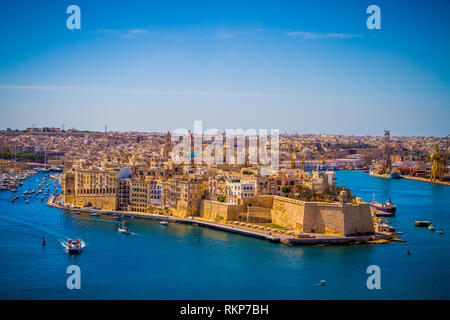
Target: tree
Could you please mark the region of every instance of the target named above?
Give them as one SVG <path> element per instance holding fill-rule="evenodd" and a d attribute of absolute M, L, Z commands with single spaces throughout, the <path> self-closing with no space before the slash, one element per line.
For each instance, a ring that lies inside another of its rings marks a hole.
<path fill-rule="evenodd" d="M 305 201 L 311 201 L 314 197 L 314 191 L 309 188 L 306 186 L 300 184 L 299 183 L 296 187 L 299 199 Z"/>
<path fill-rule="evenodd" d="M 292 191 L 292 187 L 290 185 L 286 185 L 282 187 L 281 190 L 285 195 L 287 195 Z"/>
<path fill-rule="evenodd" d="M 225 202 L 226 198 L 225 196 L 218 196 L 217 200 L 220 202 Z"/>

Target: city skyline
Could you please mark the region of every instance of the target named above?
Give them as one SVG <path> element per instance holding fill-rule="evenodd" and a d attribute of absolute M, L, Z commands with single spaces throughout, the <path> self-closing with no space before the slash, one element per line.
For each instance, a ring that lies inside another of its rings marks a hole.
<path fill-rule="evenodd" d="M 81 9 L 81 30 L 68 30 L 65 23 L 67 3 L 26 3 L 27 8 L 20 2 L 0 3 L 0 36 L 3 48 L 0 52 L 0 129 L 50 126 L 103 131 L 105 123 L 111 131 L 165 132 L 180 128 L 191 128 L 194 120 L 203 120 L 207 128 L 279 128 L 280 132 L 321 134 L 368 135 L 381 136 L 384 129 L 390 129 L 394 136 L 444 136 L 448 135 L 450 70 L 449 65 L 449 23 L 445 16 L 449 3 L 396 2 L 376 1 L 381 9 L 381 30 L 368 30 L 366 24 L 368 2 L 347 1 L 343 3 L 286 3 L 264 2 L 257 6 L 249 2 L 230 2 L 225 5 L 204 2 L 163 4 L 157 3 L 112 1 L 108 3 L 77 1 Z"/>

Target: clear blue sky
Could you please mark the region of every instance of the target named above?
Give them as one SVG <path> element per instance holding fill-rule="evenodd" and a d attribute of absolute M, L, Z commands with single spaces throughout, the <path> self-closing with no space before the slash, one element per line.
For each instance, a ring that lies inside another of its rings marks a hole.
<path fill-rule="evenodd" d="M 193 120 L 203 120 L 204 128 L 279 128 L 281 132 L 330 133 L 382 135 L 384 129 L 390 129 L 392 135 L 409 135 L 444 136 L 450 132 L 450 6 L 449 1 L 228 1 L 110 1 L 80 0 L 37 1 L 1 0 L 0 8 L 0 128 L 23 128 L 36 125 L 96 130 L 103 130 L 105 123 L 110 130 L 130 131 L 165 131 L 180 128 L 193 128 Z M 66 9 L 72 3 L 81 7 L 81 30 L 67 30 L 66 25 Z M 368 30 L 366 26 L 366 7 L 376 3 L 381 9 L 381 30 Z"/>

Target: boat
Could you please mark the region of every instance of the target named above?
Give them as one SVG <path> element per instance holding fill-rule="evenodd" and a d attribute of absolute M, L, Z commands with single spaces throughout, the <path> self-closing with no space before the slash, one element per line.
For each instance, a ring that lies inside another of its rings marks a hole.
<path fill-rule="evenodd" d="M 77 254 L 81 253 L 82 246 L 81 244 L 81 240 L 77 239 L 78 240 L 73 240 L 69 239 L 66 246 L 68 254 Z"/>
<path fill-rule="evenodd" d="M 438 230 L 437 233 L 439 234 L 443 234 L 445 233 L 441 230 Z"/>
<path fill-rule="evenodd" d="M 168 222 L 166 221 L 162 221 L 161 220 L 160 225 L 168 226 Z"/>
<path fill-rule="evenodd" d="M 117 219 L 116 220 L 120 219 L 120 215 L 116 214 L 114 216 L 113 214 L 113 219 Z"/>
<path fill-rule="evenodd" d="M 126 225 L 128 223 L 125 221 L 123 221 L 118 228 L 118 231 L 121 233 L 127 234 L 131 234 L 131 232 Z"/>
<path fill-rule="evenodd" d="M 435 227 L 431 225 L 429 225 L 428 228 L 430 231 L 434 231 L 435 229 Z"/>
<path fill-rule="evenodd" d="M 91 213 L 90 216 L 94 217 L 98 217 L 102 215 L 99 213 Z"/>
<path fill-rule="evenodd" d="M 26 204 L 29 204 L 29 201 L 27 200 L 25 200 Z"/>
<path fill-rule="evenodd" d="M 321 280 L 319 283 L 320 286 L 325 286 L 326 284 L 325 280 Z"/>
<path fill-rule="evenodd" d="M 380 203 L 374 200 L 370 201 L 369 203 L 371 208 L 372 208 L 378 211 L 389 213 L 392 215 L 394 215 L 396 211 L 396 205 L 392 203 L 390 199 L 383 204 Z"/>
<path fill-rule="evenodd" d="M 430 221 L 414 221 L 415 226 L 422 227 L 427 227 L 431 224 Z"/>
<path fill-rule="evenodd" d="M 395 171 L 393 172 L 392 172 L 388 174 L 388 178 L 393 179 L 400 179 L 401 177 L 400 173 L 396 171 Z"/>

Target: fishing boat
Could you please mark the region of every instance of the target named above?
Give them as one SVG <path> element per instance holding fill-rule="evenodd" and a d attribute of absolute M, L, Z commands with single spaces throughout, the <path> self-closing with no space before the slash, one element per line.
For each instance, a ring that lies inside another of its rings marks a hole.
<path fill-rule="evenodd" d="M 414 221 L 415 226 L 420 227 L 427 227 L 431 224 L 430 221 Z"/>
<path fill-rule="evenodd" d="M 126 225 L 128 223 L 125 221 L 123 221 L 118 228 L 118 231 L 121 233 L 127 234 L 131 234 L 131 232 Z"/>
<path fill-rule="evenodd" d="M 168 222 L 166 221 L 162 221 L 161 220 L 160 225 L 168 226 Z"/>
<path fill-rule="evenodd" d="M 68 254 L 77 254 L 81 253 L 82 246 L 81 244 L 81 240 L 77 239 L 78 240 L 73 240 L 69 239 L 66 246 Z"/>

